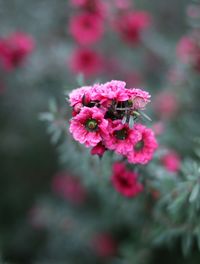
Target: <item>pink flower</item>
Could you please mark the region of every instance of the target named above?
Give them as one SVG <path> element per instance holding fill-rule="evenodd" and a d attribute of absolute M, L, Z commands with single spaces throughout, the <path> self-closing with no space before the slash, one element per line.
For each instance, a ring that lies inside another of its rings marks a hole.
<path fill-rule="evenodd" d="M 102 70 L 103 66 L 103 58 L 100 54 L 93 50 L 84 48 L 79 48 L 72 52 L 68 65 L 72 72 L 73 72 L 76 74 L 81 73 L 87 77 L 88 77 L 99 74 Z"/>
<path fill-rule="evenodd" d="M 145 11 L 132 11 L 124 13 L 121 17 L 119 17 L 115 23 L 115 27 L 116 29 L 120 34 L 123 40 L 128 43 L 133 44 L 138 44 L 140 41 L 141 37 L 141 33 L 151 25 L 151 17 L 149 13 Z"/>
<path fill-rule="evenodd" d="M 126 168 L 125 164 L 119 162 L 115 162 L 117 163 L 114 163 L 113 168 L 112 182 L 117 191 L 123 195 L 127 197 L 134 197 L 138 195 L 139 193 L 143 191 L 143 185 L 137 181 L 138 176 L 137 174 L 126 169 Z"/>
<path fill-rule="evenodd" d="M 143 90 L 136 88 L 131 88 L 133 89 L 128 89 L 129 102 L 133 103 L 132 104 L 132 108 L 137 109 L 135 110 L 140 109 L 145 109 L 146 104 L 150 102 L 150 97 L 151 97 L 149 93 Z"/>
<path fill-rule="evenodd" d="M 164 123 L 160 121 L 161 122 L 157 122 L 153 124 L 152 128 L 156 136 L 159 135 L 163 134 L 165 130 L 165 124 Z"/>
<path fill-rule="evenodd" d="M 104 17 L 107 10 L 106 11 L 106 6 L 104 2 L 101 0 L 71 0 L 71 5 L 75 7 L 81 8 L 88 12 L 90 12 L 94 14 L 98 15 L 102 17 Z"/>
<path fill-rule="evenodd" d="M 120 101 L 124 101 L 128 100 L 129 96 L 128 97 L 127 89 L 125 89 L 126 83 L 121 81 L 113 80 L 111 81 L 101 85 L 97 84 L 93 86 L 92 92 L 92 96 L 93 100 L 97 100 L 101 103 L 100 104 L 106 107 L 110 106 L 110 105 L 113 99 L 114 100 L 120 102 Z"/>
<path fill-rule="evenodd" d="M 173 117 L 176 113 L 178 109 L 178 102 L 176 96 L 173 91 L 161 91 L 156 97 L 153 103 L 153 106 L 156 113 L 159 117 L 164 118 L 169 118 Z"/>
<path fill-rule="evenodd" d="M 52 188 L 55 193 L 64 198 L 76 204 L 80 204 L 84 202 L 86 198 L 86 191 L 84 187 L 83 187 L 78 179 L 69 175 L 68 173 L 64 172 L 59 172 L 61 173 L 57 173 L 53 179 L 52 184 Z"/>
<path fill-rule="evenodd" d="M 134 129 L 130 129 L 128 125 L 126 124 L 122 124 L 122 121 L 120 120 L 114 120 L 116 121 L 111 121 L 110 120 L 108 129 L 109 131 L 109 135 L 106 139 L 105 137 L 105 145 L 109 150 L 113 150 L 117 153 L 123 155 L 127 155 L 133 148 L 133 144 L 137 142 L 140 138 L 140 133 L 138 133 L 138 131 Z"/>
<path fill-rule="evenodd" d="M 1 38 L 0 41 L 0 62 L 5 70 L 9 71 L 19 66 L 23 63 L 25 59 L 33 50 L 35 45 L 34 42 L 33 38 L 27 34 L 19 32 L 17 32 L 12 34 L 5 38 Z"/>
<path fill-rule="evenodd" d="M 187 36 L 185 36 L 181 38 L 177 46 L 177 55 L 182 62 L 185 63 L 190 63 L 194 58 L 196 54 L 196 45 L 194 39 L 191 38 Z"/>
<path fill-rule="evenodd" d="M 100 234 L 96 234 L 91 240 L 91 245 L 96 254 L 101 257 L 105 258 L 116 255 L 117 251 L 117 244 L 116 242 L 110 234 L 106 233 L 98 233 Z"/>
<path fill-rule="evenodd" d="M 83 105 L 82 104 L 83 100 L 84 102 L 85 100 L 86 104 L 90 102 L 91 98 L 90 97 L 90 93 L 91 87 L 89 86 L 84 86 L 73 90 L 69 95 L 69 101 L 71 106 L 75 107 L 75 110 L 77 113 L 80 112 L 81 109 Z"/>
<path fill-rule="evenodd" d="M 108 120 L 104 119 L 104 114 L 99 108 L 95 107 L 90 108 L 88 107 L 83 107 L 80 112 L 79 114 L 78 114 L 71 120 L 69 129 L 73 136 L 75 140 L 80 142 L 81 144 L 85 144 L 86 147 L 95 146 L 100 142 L 103 140 L 101 139 L 106 137 L 108 133 L 107 129 L 108 125 Z"/>
<path fill-rule="evenodd" d="M 200 46 L 197 39 L 196 41 L 196 39 L 189 36 L 184 36 L 180 41 L 177 46 L 177 55 L 181 62 L 188 64 L 192 64 L 190 65 L 193 66 L 194 69 L 200 72 Z"/>
<path fill-rule="evenodd" d="M 125 77 L 127 85 L 130 87 L 137 86 L 142 83 L 142 77 L 139 72 L 133 70 L 132 72 L 125 73 Z"/>
<path fill-rule="evenodd" d="M 167 170 L 171 172 L 175 172 L 179 171 L 181 164 L 181 160 L 179 155 L 174 151 L 170 151 L 164 155 L 161 160 L 161 161 L 163 165 Z"/>
<path fill-rule="evenodd" d="M 86 13 L 75 16 L 73 17 L 72 17 L 69 24 L 69 30 L 74 39 L 80 44 L 86 45 L 91 44 L 93 44 L 100 40 L 104 32 L 103 20 L 98 16 L 94 14 Z"/>
<path fill-rule="evenodd" d="M 88 0 L 70 0 L 70 4 L 75 7 L 85 7 L 87 4 Z"/>
<path fill-rule="evenodd" d="M 128 162 L 136 164 L 134 163 L 146 164 L 151 160 L 155 151 L 158 147 L 158 144 L 155 137 L 153 130 L 150 129 L 141 124 L 137 124 L 134 126 L 134 130 L 136 130 L 139 135 L 134 143 L 132 147 L 132 151 L 131 151 L 127 154 Z"/>
<path fill-rule="evenodd" d="M 104 153 L 106 150 L 105 146 L 101 143 L 103 142 L 98 143 L 95 147 L 94 146 L 91 150 L 91 155 L 99 155 L 97 156 L 102 157 Z"/>
<path fill-rule="evenodd" d="M 116 8 L 124 10 L 125 9 L 127 9 L 131 7 L 131 1 L 129 0 L 113 0 L 114 3 L 113 3 Z"/>

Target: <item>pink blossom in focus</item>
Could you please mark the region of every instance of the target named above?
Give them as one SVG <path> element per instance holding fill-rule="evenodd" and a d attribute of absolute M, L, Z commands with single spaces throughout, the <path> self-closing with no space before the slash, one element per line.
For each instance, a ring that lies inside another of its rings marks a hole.
<path fill-rule="evenodd" d="M 110 234 L 106 233 L 98 233 L 100 234 L 96 234 L 91 240 L 91 245 L 93 249 L 97 256 L 101 257 L 106 258 L 116 255 L 117 251 L 117 244 L 113 237 Z"/>
<path fill-rule="evenodd" d="M 100 17 L 94 14 L 87 13 L 83 13 L 72 17 L 71 18 L 69 25 L 69 32 L 78 43 L 84 45 L 94 44 L 95 43 L 101 39 L 104 32 L 104 28 L 103 21 Z"/>
<path fill-rule="evenodd" d="M 92 89 L 92 96 L 93 100 L 98 100 L 102 106 L 108 107 L 111 104 L 112 100 L 120 101 L 124 101 L 128 100 L 129 97 L 128 96 L 127 89 L 125 89 L 126 83 L 121 81 L 113 80 L 104 84 L 99 85 L 99 84 L 94 85 Z"/>
<path fill-rule="evenodd" d="M 178 172 L 180 168 L 181 164 L 181 160 L 179 155 L 174 151 L 170 151 L 168 152 L 162 157 L 161 162 L 166 169 L 171 172 Z"/>
<path fill-rule="evenodd" d="M 33 38 L 29 35 L 25 33 L 20 32 L 16 32 L 4 38 L 0 38 L 0 63 L 2 66 L 6 71 L 10 71 L 17 67 L 22 65 L 26 58 L 33 50 L 35 46 L 35 44 Z"/>
<path fill-rule="evenodd" d="M 103 66 L 103 58 L 100 54 L 93 50 L 84 48 L 80 48 L 75 50 L 74 50 L 71 55 L 68 65 L 71 71 L 77 74 L 81 73 L 87 77 L 89 77 L 101 73 Z"/>
<path fill-rule="evenodd" d="M 82 144 L 85 144 L 86 147 L 92 147 L 96 146 L 99 142 L 101 142 L 103 138 L 107 137 L 108 132 L 107 127 L 108 129 L 108 120 L 104 119 L 104 114 L 99 108 L 95 107 L 91 108 L 87 107 L 83 107 L 80 112 L 80 113 L 75 116 L 70 122 L 70 125 L 69 129 L 74 139 Z"/>
<path fill-rule="evenodd" d="M 133 108 L 136 109 L 144 109 L 146 105 L 150 102 L 150 97 L 151 97 L 149 93 L 143 90 L 136 88 L 131 88 L 130 90 L 129 88 L 127 92 L 129 97 L 129 102 L 132 102 Z"/>
<path fill-rule="evenodd" d="M 178 102 L 176 96 L 173 91 L 161 91 L 156 97 L 153 103 L 153 106 L 156 113 L 159 117 L 164 118 L 169 118 L 173 117 L 176 113 L 178 109 Z"/>
<path fill-rule="evenodd" d="M 86 103 L 89 103 L 91 99 L 90 94 L 91 86 L 84 86 L 76 89 L 75 89 L 70 93 L 69 94 L 69 99 L 70 105 L 74 107 L 75 106 L 79 104 L 81 104 L 82 106 L 83 96 L 85 97 L 84 99 Z M 78 112 L 81 112 L 77 110 L 79 109 L 74 109 Z"/>
<path fill-rule="evenodd" d="M 127 169 L 124 163 L 117 162 L 113 164 L 113 169 L 112 182 L 117 191 L 123 195 L 127 197 L 134 197 L 138 195 L 139 193 L 143 191 L 143 186 L 142 184 L 138 182 L 138 175 L 135 173 L 128 170 Z"/>
<path fill-rule="evenodd" d="M 106 148 L 110 150 L 114 150 L 117 154 L 126 155 L 133 149 L 133 144 L 137 142 L 141 137 L 137 130 L 133 129 L 130 129 L 128 125 L 126 124 L 122 124 L 121 120 L 114 120 L 116 121 L 109 122 L 109 128 L 108 126 L 109 133 L 109 137 L 105 138 L 105 144 Z"/>
<path fill-rule="evenodd" d="M 128 152 L 127 157 L 129 162 L 132 163 L 147 164 L 153 157 L 154 153 L 158 147 L 158 144 L 155 137 L 154 133 L 152 129 L 148 128 L 141 124 L 136 124 L 135 126 L 134 124 L 134 129 L 139 135 L 135 144 L 135 141 L 132 148 L 132 151 Z"/>
<path fill-rule="evenodd" d="M 80 204 L 84 202 L 86 198 L 86 191 L 84 187 L 82 186 L 80 181 L 76 178 L 69 175 L 69 174 L 65 172 L 61 172 L 57 174 L 56 174 L 53 179 L 52 182 L 52 189 L 54 192 L 55 193 L 60 196 L 67 200 L 68 200 L 76 204 Z"/>
<path fill-rule="evenodd" d="M 94 146 L 91 150 L 91 155 L 99 155 L 97 156 L 102 157 L 104 153 L 106 150 L 105 146 L 101 143 L 103 142 L 98 143 L 95 147 Z"/>
<path fill-rule="evenodd" d="M 121 36 L 124 41 L 131 44 L 137 44 L 140 42 L 141 38 L 141 33 L 146 29 L 150 27 L 151 23 L 151 16 L 148 12 L 144 11 L 129 11 L 131 12 L 127 12 L 123 13 L 120 17 L 119 16 L 115 22 L 114 26 Z"/>

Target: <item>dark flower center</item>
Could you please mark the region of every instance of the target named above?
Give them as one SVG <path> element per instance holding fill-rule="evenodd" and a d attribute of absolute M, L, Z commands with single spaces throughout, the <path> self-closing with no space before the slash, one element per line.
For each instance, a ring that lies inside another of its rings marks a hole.
<path fill-rule="evenodd" d="M 121 140 L 125 140 L 128 136 L 128 132 L 126 128 L 123 128 L 123 129 L 115 131 L 114 134 L 117 139 Z"/>
<path fill-rule="evenodd" d="M 126 180 L 122 175 L 119 179 L 120 185 L 124 187 L 130 187 L 130 185 L 128 181 L 127 182 L 127 178 Z"/>
<path fill-rule="evenodd" d="M 139 141 L 134 147 L 134 150 L 137 151 L 139 151 L 143 149 L 144 145 L 144 141 L 143 140 Z"/>
<path fill-rule="evenodd" d="M 90 132 L 94 132 L 98 130 L 98 124 L 96 120 L 91 118 L 92 119 L 88 119 L 85 124 L 86 129 Z"/>

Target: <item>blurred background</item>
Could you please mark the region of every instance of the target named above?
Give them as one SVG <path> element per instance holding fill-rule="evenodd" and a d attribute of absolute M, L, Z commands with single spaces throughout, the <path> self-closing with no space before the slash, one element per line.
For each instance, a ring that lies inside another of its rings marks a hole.
<path fill-rule="evenodd" d="M 125 81 L 128 87 L 143 87 L 152 94 L 152 104 L 148 111 L 152 118 L 155 131 L 160 137 L 161 144 L 177 151 L 180 160 L 186 156 L 194 157 L 191 140 L 199 135 L 199 90 L 197 86 L 200 69 L 200 51 L 193 51 L 195 39 L 199 39 L 198 22 L 200 11 L 197 1 L 175 0 L 162 1 L 150 0 L 70 0 L 0 0 L 0 217 L 0 255 L 1 263 L 82 263 L 161 263 L 199 263 L 200 259 L 199 253 L 195 250 L 189 258 L 183 259 L 178 242 L 170 249 L 162 245 L 157 248 L 151 248 L 151 255 L 146 244 L 144 248 L 138 241 L 132 249 L 131 241 L 135 240 L 132 230 L 132 221 L 138 223 L 142 220 L 135 215 L 116 215 L 112 218 L 111 212 L 118 210 L 118 201 L 123 198 L 113 193 L 112 186 L 104 192 L 104 182 L 94 179 L 98 173 L 100 160 L 94 159 L 92 164 L 88 163 L 90 156 L 89 151 L 75 149 L 71 138 L 65 139 L 65 135 L 60 136 L 60 129 L 71 116 L 69 105 L 65 102 L 66 93 L 80 86 L 81 83 L 91 84 L 97 81 L 103 82 L 117 79 Z M 57 115 L 49 126 L 39 119 L 42 112 L 53 112 Z M 137 212 L 140 202 L 125 201 L 124 212 L 128 212 L 130 207 Z M 111 173 L 105 165 L 105 179 Z M 105 207 L 107 200 L 111 200 L 109 206 Z M 52 144 L 51 133 L 56 144 Z M 186 89 L 190 86 L 190 92 Z"/>

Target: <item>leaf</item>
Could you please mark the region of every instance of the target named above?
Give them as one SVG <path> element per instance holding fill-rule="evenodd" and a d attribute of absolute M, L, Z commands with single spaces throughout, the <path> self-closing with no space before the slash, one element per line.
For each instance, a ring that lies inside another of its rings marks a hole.
<path fill-rule="evenodd" d="M 145 118 L 149 121 L 153 121 L 152 120 L 148 115 L 143 112 L 140 111 L 139 113 Z"/>
<path fill-rule="evenodd" d="M 198 183 L 193 187 L 191 194 L 189 198 L 189 201 L 190 203 L 194 202 L 197 198 L 199 193 L 199 187 L 200 187 Z"/>
<path fill-rule="evenodd" d="M 133 116 L 130 116 L 129 121 L 129 127 L 132 128 L 134 127 L 134 120 Z"/>
<path fill-rule="evenodd" d="M 49 121 L 50 122 L 54 120 L 54 117 L 52 113 L 48 112 L 43 112 L 45 113 L 40 113 L 39 116 L 39 120 L 44 121 Z"/>
<path fill-rule="evenodd" d="M 182 238 L 182 249 L 184 256 L 188 256 L 189 252 L 190 253 L 192 246 L 193 241 L 192 236 L 191 234 L 185 234 Z"/>
<path fill-rule="evenodd" d="M 122 119 L 122 124 L 124 125 L 126 123 L 127 117 L 125 114 Z"/>
<path fill-rule="evenodd" d="M 54 98 L 51 98 L 49 101 L 49 106 L 50 112 L 55 113 L 57 112 L 57 106 L 56 102 Z"/>

